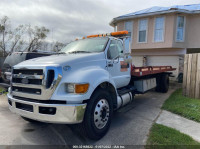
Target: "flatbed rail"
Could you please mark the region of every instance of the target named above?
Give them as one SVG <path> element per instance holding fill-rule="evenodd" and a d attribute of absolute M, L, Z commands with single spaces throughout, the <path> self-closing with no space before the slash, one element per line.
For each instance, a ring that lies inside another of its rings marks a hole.
<path fill-rule="evenodd" d="M 148 66 L 144 67 L 132 67 L 131 74 L 133 76 L 137 77 L 146 76 L 148 75 L 161 73 L 165 72 L 172 71 L 176 70 L 176 68 L 172 68 L 172 66 Z"/>

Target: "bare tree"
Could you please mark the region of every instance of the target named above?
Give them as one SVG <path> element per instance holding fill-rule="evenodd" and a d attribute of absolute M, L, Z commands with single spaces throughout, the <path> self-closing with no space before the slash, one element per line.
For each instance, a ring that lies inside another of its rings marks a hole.
<path fill-rule="evenodd" d="M 26 35 L 27 25 L 19 25 L 17 28 L 12 31 L 11 32 L 12 41 L 11 39 L 10 43 L 11 41 L 10 46 L 10 51 L 11 53 L 15 51 L 23 51 L 23 47 L 26 41 L 24 39 L 25 37 L 24 36 Z"/>
<path fill-rule="evenodd" d="M 8 52 L 21 51 L 26 51 L 31 52 L 29 51 L 44 50 L 40 48 L 48 49 L 49 43 L 45 42 L 45 39 L 50 30 L 45 27 L 39 27 L 37 26 L 33 27 L 30 25 L 20 25 L 17 27 L 13 29 L 11 27 L 11 23 L 9 22 L 9 18 L 6 16 L 4 16 L 4 17 L 0 19 L 0 49 L 2 52 L 3 56 L 6 56 Z"/>
<path fill-rule="evenodd" d="M 55 52 L 58 52 L 65 46 L 67 45 L 63 43 L 57 41 L 54 45 L 53 48 L 54 53 Z"/>
<path fill-rule="evenodd" d="M 21 37 L 25 36 L 25 34 L 27 27 L 26 25 L 19 25 L 17 28 L 13 29 L 11 27 L 11 23 L 9 22 L 9 18 L 6 16 L 5 16 L 1 19 L 0 20 L 0 49 L 1 51 L 2 49 L 4 58 L 8 52 L 13 52 L 17 50 L 21 50 L 21 49 L 25 42 L 23 38 Z"/>
<path fill-rule="evenodd" d="M 7 46 L 6 47 L 8 40 L 9 42 L 12 37 L 11 36 L 11 32 L 10 23 L 8 22 L 9 18 L 6 16 L 4 16 L 0 21 L 0 48 L 3 52 L 3 56 L 6 56 L 6 52 Z"/>
<path fill-rule="evenodd" d="M 50 43 L 45 41 L 44 41 L 41 43 L 40 50 L 45 51 L 50 51 L 51 50 L 50 45 Z"/>
<path fill-rule="evenodd" d="M 28 51 L 28 52 L 36 50 L 40 48 L 44 39 L 47 37 L 47 33 L 49 33 L 49 29 L 48 29 L 44 27 L 41 27 L 35 26 L 33 29 L 30 25 L 28 28 L 29 41 L 28 48 L 27 46 L 26 51 Z"/>

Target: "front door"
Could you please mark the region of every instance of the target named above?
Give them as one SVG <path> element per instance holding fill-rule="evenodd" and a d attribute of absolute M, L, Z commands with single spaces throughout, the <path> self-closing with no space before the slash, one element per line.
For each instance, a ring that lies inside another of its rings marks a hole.
<path fill-rule="evenodd" d="M 129 84 L 131 76 L 130 75 L 130 68 L 129 64 L 124 62 L 123 51 L 123 45 L 121 40 L 117 39 L 112 39 L 114 40 L 111 40 L 108 51 L 107 52 L 107 67 L 110 74 L 110 76 L 114 81 L 117 88 L 123 87 Z"/>

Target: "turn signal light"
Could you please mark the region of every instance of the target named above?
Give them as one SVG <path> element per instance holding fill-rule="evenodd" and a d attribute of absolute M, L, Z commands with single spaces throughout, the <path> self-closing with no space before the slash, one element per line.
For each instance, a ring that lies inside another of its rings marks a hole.
<path fill-rule="evenodd" d="M 66 83 L 65 85 L 65 89 L 67 93 L 69 93 L 82 94 L 87 92 L 89 87 L 89 84 L 80 84 Z"/>
<path fill-rule="evenodd" d="M 75 87 L 75 93 L 86 93 L 88 91 L 89 85 L 90 84 L 76 84 Z"/>

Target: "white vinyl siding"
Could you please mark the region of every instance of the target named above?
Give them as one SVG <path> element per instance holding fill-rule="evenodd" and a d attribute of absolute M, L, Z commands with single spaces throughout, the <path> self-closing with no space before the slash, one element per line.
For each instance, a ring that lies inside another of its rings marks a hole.
<path fill-rule="evenodd" d="M 146 19 L 141 19 L 143 20 L 139 20 L 139 31 L 138 36 L 139 34 L 138 41 L 139 42 L 147 42 L 147 26 L 148 20 Z"/>
<path fill-rule="evenodd" d="M 185 17 L 183 16 L 178 16 L 177 19 L 177 28 L 176 37 L 176 41 L 181 42 L 185 41 L 184 40 L 185 28 Z"/>
<path fill-rule="evenodd" d="M 164 17 L 157 17 L 155 20 L 154 36 L 154 41 L 156 42 L 160 42 L 164 41 L 164 24 L 165 20 Z"/>
<path fill-rule="evenodd" d="M 134 65 L 136 67 L 142 67 L 143 65 L 143 56 L 133 56 L 132 59 L 132 65 Z"/>

